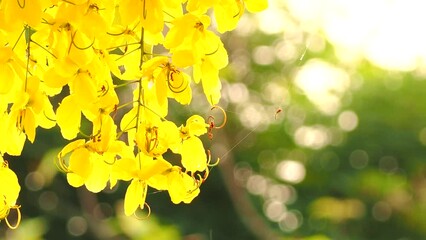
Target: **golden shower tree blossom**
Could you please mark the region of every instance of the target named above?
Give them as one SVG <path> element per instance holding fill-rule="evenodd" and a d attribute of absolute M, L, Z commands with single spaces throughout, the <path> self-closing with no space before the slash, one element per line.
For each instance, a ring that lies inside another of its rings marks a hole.
<path fill-rule="evenodd" d="M 74 187 L 86 187 L 89 191 L 98 192 L 104 189 L 109 182 L 111 188 L 121 181 L 130 182 L 124 197 L 125 215 L 131 215 L 139 208 L 144 208 L 147 204 L 146 197 L 150 188 L 168 192 L 173 203 L 190 203 L 200 192 L 201 184 L 208 178 L 210 156 L 204 146 L 202 137 L 212 128 L 199 114 L 189 117 L 185 124 L 179 126 L 170 120 L 169 100 L 184 106 L 191 104 L 194 85 L 201 83 L 208 103 L 213 106 L 219 103 L 221 86 L 219 71 L 228 65 L 228 56 L 223 44 L 213 26 L 217 25 L 219 33 L 234 29 L 245 10 L 256 12 L 266 8 L 267 0 L 115 0 L 1 0 L 0 5 L 0 134 L 0 198 L 0 220 L 4 219 L 10 228 L 16 228 L 6 221 L 10 210 L 20 210 L 16 203 L 20 189 L 16 175 L 9 169 L 7 161 L 2 159 L 5 154 L 19 156 L 27 140 L 32 143 L 37 141 L 37 127 L 48 129 L 58 125 L 63 138 L 71 141 L 58 154 L 57 158 L 60 169 L 65 172 L 68 183 Z M 169 161 L 163 156 L 167 153 L 174 155 L 181 161 Z M 91 134 L 85 133 L 81 126 L 91 127 Z M 210 14 L 212 9 L 217 23 L 213 25 Z"/>

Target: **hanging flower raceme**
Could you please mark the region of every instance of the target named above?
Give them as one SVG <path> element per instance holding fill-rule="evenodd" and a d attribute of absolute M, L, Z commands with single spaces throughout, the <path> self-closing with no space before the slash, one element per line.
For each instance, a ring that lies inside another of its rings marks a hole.
<path fill-rule="evenodd" d="M 13 171 L 9 169 L 8 162 L 4 160 L 0 154 L 0 183 L 1 181 L 0 188 L 0 221 L 4 219 L 8 227 L 13 229 L 19 226 L 21 217 L 19 208 L 21 207 L 16 204 L 17 199 L 19 195 L 20 190 L 20 186 L 16 175 Z M 18 215 L 17 221 L 15 225 L 10 225 L 8 218 L 7 218 L 11 210 L 16 210 Z"/>
<path fill-rule="evenodd" d="M 170 120 L 169 100 L 185 106 L 191 104 L 194 84 L 201 83 L 208 103 L 215 108 L 221 97 L 221 84 L 218 72 L 228 64 L 228 55 L 217 33 L 234 29 L 245 10 L 256 12 L 266 8 L 267 0 L 75 0 L 0 0 L 0 132 L 3 136 L 0 140 L 0 199 L 0 220 L 4 220 L 10 228 L 15 228 L 20 222 L 19 207 L 16 202 L 20 189 L 17 178 L 2 156 L 6 154 L 19 156 L 27 139 L 32 143 L 37 140 L 37 127 L 49 129 L 58 124 L 63 138 L 71 141 L 58 154 L 58 166 L 65 172 L 68 183 L 75 188 L 84 186 L 91 192 L 99 192 L 108 185 L 112 188 L 120 181 L 127 182 L 128 186 L 124 198 L 124 210 L 126 215 L 132 215 L 139 209 L 150 208 L 146 202 L 149 189 L 168 192 L 173 203 L 190 203 L 200 192 L 200 187 L 209 175 L 211 152 L 205 149 L 201 137 L 207 133 L 209 138 L 213 138 L 212 129 L 222 128 L 214 125 L 213 117 L 208 117 L 208 124 L 200 115 L 192 115 L 181 127 Z M 18 224 L 10 225 L 7 217 L 12 210 L 18 211 Z M 82 126 L 92 126 L 91 134 L 85 134 Z"/>

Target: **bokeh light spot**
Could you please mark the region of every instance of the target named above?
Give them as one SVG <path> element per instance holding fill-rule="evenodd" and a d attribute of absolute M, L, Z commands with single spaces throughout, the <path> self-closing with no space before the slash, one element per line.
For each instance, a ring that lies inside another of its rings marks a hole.
<path fill-rule="evenodd" d="M 272 200 L 270 201 L 266 201 L 264 204 L 264 212 L 267 218 L 274 222 L 279 222 L 282 217 L 283 213 L 286 211 L 286 207 L 283 203 L 279 201 Z"/>
<path fill-rule="evenodd" d="M 257 46 L 253 51 L 253 58 L 254 62 L 260 65 L 268 65 L 272 64 L 275 60 L 275 52 L 273 48 L 269 46 Z"/>
<path fill-rule="evenodd" d="M 41 193 L 38 199 L 39 206 L 44 210 L 48 211 L 55 210 L 57 207 L 59 200 L 59 199 L 56 193 L 51 191 L 45 191 Z"/>
<path fill-rule="evenodd" d="M 25 180 L 25 184 L 28 189 L 32 191 L 38 191 L 42 189 L 44 187 L 45 183 L 45 179 L 43 175 L 39 172 L 37 171 L 33 171 L 35 172 L 31 172 L 26 176 Z"/>
<path fill-rule="evenodd" d="M 263 176 L 259 175 L 253 175 L 249 177 L 247 183 L 247 190 L 251 193 L 255 195 L 263 195 L 267 189 L 267 181 Z"/>
<path fill-rule="evenodd" d="M 375 203 L 372 209 L 372 214 L 375 220 L 382 222 L 386 221 L 391 217 L 392 213 L 392 209 L 389 203 L 382 201 L 378 201 L 380 202 Z"/>
<path fill-rule="evenodd" d="M 277 176 L 283 180 L 292 183 L 300 183 L 305 178 L 306 170 L 303 164 L 297 161 L 291 160 L 285 160 L 280 162 L 277 166 L 276 171 Z"/>
<path fill-rule="evenodd" d="M 358 125 L 358 117 L 356 113 L 352 111 L 348 110 L 349 111 L 345 111 L 339 114 L 338 119 L 338 123 L 340 128 L 345 131 L 353 131 Z"/>
<path fill-rule="evenodd" d="M 86 233 L 86 232 L 88 228 L 88 224 L 85 218 L 78 216 L 74 216 L 69 219 L 67 223 L 67 229 L 70 234 L 74 236 L 81 236 Z"/>
<path fill-rule="evenodd" d="M 320 149 L 326 146 L 330 143 L 331 140 L 330 135 L 326 128 L 322 126 L 312 126 L 314 127 L 307 126 L 303 126 L 299 128 L 298 128 L 294 134 L 295 142 L 300 146 L 306 147 L 314 149 Z"/>
<path fill-rule="evenodd" d="M 280 229 L 286 232 L 290 232 L 294 231 L 301 226 L 303 222 L 303 218 L 302 214 L 298 211 L 294 210 L 286 212 L 285 212 L 280 221 L 279 224 Z"/>
<path fill-rule="evenodd" d="M 396 172 L 398 169 L 398 162 L 396 158 L 392 156 L 385 156 L 381 158 L 380 158 L 379 162 L 379 166 L 380 170 L 384 171 L 385 172 Z"/>
<path fill-rule="evenodd" d="M 363 150 L 356 150 L 352 152 L 349 157 L 349 161 L 352 167 L 356 169 L 362 169 L 366 167 L 368 165 L 369 157 L 367 152 Z"/>

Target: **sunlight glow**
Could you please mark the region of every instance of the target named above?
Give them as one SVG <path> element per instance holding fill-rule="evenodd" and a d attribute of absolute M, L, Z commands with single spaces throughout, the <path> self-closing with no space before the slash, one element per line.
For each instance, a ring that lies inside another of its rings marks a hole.
<path fill-rule="evenodd" d="M 407 71 L 426 66 L 426 34 L 422 27 L 426 19 L 424 12 L 425 5 L 424 1 L 408 0 L 379 0 L 373 1 L 363 0 L 353 1 L 331 0 L 288 0 L 288 10 L 296 18 L 300 20 L 307 30 L 315 32 L 319 31 L 324 32 L 329 41 L 335 45 L 339 57 L 350 64 L 364 57 L 377 66 L 387 69 Z"/>
<path fill-rule="evenodd" d="M 296 75 L 295 80 L 297 86 L 302 89 L 310 101 L 317 106 L 319 110 L 326 114 L 331 115 L 335 114 L 341 108 L 341 98 L 350 85 L 349 75 L 341 69 L 334 66 L 328 63 L 317 59 L 313 59 L 306 63 Z"/>
<path fill-rule="evenodd" d="M 264 11 L 257 14 L 256 15 L 257 20 L 258 18 L 259 25 L 259 29 L 265 33 L 268 34 L 275 34 L 283 32 L 286 28 L 290 21 L 287 16 L 286 12 L 283 9 L 270 7 Z"/>

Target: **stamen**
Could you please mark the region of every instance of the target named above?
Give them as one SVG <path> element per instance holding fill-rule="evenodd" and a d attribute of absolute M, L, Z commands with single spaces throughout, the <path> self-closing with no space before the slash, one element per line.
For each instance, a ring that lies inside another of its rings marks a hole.
<path fill-rule="evenodd" d="M 14 226 L 12 226 L 9 222 L 8 218 L 6 216 L 5 221 L 7 225 L 10 229 L 15 229 L 19 226 L 21 219 L 21 213 L 19 209 L 22 206 L 16 205 L 12 207 L 11 208 L 11 209 L 15 209 L 17 212 L 17 220 Z"/>
<path fill-rule="evenodd" d="M 72 42 L 71 42 L 74 47 L 80 50 L 86 50 L 90 48 L 94 45 L 95 41 L 95 39 L 93 39 L 92 43 L 88 46 L 87 47 L 83 47 L 77 46 L 77 45 L 74 40 L 75 36 L 77 33 L 77 31 L 75 31 L 71 38 L 72 38 Z"/>
<path fill-rule="evenodd" d="M 132 215 L 134 215 L 136 219 L 141 220 L 145 220 L 149 218 L 151 214 L 151 209 L 148 203 L 145 202 L 144 204 L 147 208 L 148 212 L 146 216 L 142 217 L 141 217 L 136 214 L 136 210 L 135 213 Z"/>
<path fill-rule="evenodd" d="M 26 0 L 23 0 L 22 4 L 20 0 L 17 0 L 18 6 L 22 9 L 24 9 L 26 5 Z"/>

